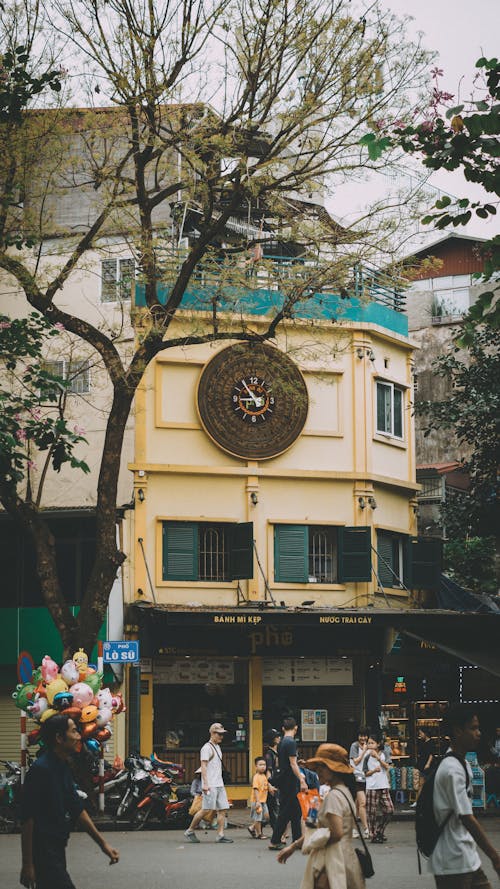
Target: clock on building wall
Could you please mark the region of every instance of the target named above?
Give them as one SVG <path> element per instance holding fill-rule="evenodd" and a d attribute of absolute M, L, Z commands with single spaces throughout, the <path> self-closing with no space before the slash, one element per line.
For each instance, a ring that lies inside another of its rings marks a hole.
<path fill-rule="evenodd" d="M 299 368 L 286 354 L 266 344 L 243 343 L 230 346 L 217 353 L 205 366 L 200 377 L 197 394 L 198 411 L 205 430 L 220 447 L 231 454 L 248 459 L 265 459 L 278 455 L 290 447 L 300 434 L 307 418 L 308 406 L 307 388 Z"/>

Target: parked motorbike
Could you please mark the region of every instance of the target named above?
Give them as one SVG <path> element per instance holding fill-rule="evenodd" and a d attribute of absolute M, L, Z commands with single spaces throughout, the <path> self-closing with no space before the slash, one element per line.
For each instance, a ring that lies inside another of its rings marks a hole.
<path fill-rule="evenodd" d="M 151 782 L 150 774 L 153 769 L 151 761 L 147 758 L 136 755 L 131 755 L 125 761 L 125 765 L 127 769 L 127 785 L 116 811 L 117 818 L 123 818 L 130 815 L 136 808 L 137 804 L 144 794 L 146 788 Z"/>
<path fill-rule="evenodd" d="M 0 761 L 0 765 L 6 767 L 0 774 L 0 833 L 10 833 L 16 831 L 20 822 L 21 767 L 18 763 L 11 761 Z"/>
<path fill-rule="evenodd" d="M 168 773 L 154 770 L 150 775 L 150 781 L 146 788 L 142 797 L 137 803 L 131 815 L 131 827 L 135 830 L 141 830 L 148 821 L 155 820 L 165 827 L 171 827 L 186 828 L 190 822 L 189 810 L 192 800 L 190 786 L 186 784 L 176 785 Z"/>

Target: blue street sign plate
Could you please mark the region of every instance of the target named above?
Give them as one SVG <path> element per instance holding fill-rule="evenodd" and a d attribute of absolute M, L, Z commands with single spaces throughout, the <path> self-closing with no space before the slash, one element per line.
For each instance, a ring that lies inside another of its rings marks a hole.
<path fill-rule="evenodd" d="M 139 650 L 139 641 L 105 641 L 103 644 L 103 657 L 104 663 L 117 664 L 129 663 L 128 664 L 138 663 L 140 659 Z"/>

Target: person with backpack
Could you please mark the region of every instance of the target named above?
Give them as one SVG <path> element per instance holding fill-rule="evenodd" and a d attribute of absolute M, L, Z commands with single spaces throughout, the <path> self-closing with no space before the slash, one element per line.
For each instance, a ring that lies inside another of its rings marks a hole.
<path fill-rule="evenodd" d="M 473 706 L 460 704 L 450 709 L 448 716 L 450 747 L 444 758 L 424 784 L 417 802 L 416 817 L 417 847 L 428 859 L 428 869 L 434 876 L 437 889 L 491 889 L 491 885 L 481 866 L 477 846 L 489 857 L 496 872 L 500 877 L 500 854 L 492 845 L 482 827 L 473 814 L 472 801 L 472 771 L 465 758 L 467 752 L 477 750 L 481 738 L 477 713 Z"/>

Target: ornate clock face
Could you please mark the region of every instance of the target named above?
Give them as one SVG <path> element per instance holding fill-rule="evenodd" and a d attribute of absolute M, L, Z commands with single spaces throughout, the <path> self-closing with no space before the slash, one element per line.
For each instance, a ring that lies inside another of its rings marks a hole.
<path fill-rule="evenodd" d="M 204 427 L 210 436 L 218 445 L 231 454 L 249 459 L 265 459 L 281 453 L 293 443 L 301 432 L 307 417 L 308 405 L 307 387 L 300 371 L 287 355 L 266 344 L 245 344 L 232 345 L 218 353 L 203 369 L 198 386 L 197 400 L 200 417 Z"/>

